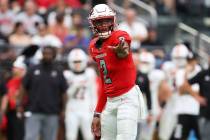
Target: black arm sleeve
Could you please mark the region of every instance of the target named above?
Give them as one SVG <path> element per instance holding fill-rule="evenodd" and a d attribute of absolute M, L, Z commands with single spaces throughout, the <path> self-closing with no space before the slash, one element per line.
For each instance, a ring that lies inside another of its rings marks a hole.
<path fill-rule="evenodd" d="M 29 69 L 28 69 L 24 77 L 23 76 L 22 84 L 24 89 L 29 90 L 31 84 L 31 80 L 33 72 L 32 68 L 31 68 Z"/>
<path fill-rule="evenodd" d="M 6 83 L 2 81 L 0 81 L 0 99 L 5 93 L 6 95 L 7 90 L 6 85 Z"/>
<path fill-rule="evenodd" d="M 140 73 L 138 73 L 137 76 L 136 84 L 137 84 L 146 98 L 147 106 L 148 110 L 151 110 L 151 98 L 150 83 L 147 75 Z M 142 80 L 139 80 L 140 79 Z"/>
<path fill-rule="evenodd" d="M 191 85 L 196 83 L 200 84 L 200 83 L 205 72 L 206 71 L 202 71 L 197 74 L 197 75 L 187 81 L 191 84 Z"/>
<path fill-rule="evenodd" d="M 60 74 L 60 90 L 61 94 L 65 93 L 68 87 L 67 81 L 66 80 L 63 74 L 63 72 L 60 72 L 59 76 Z"/>
<path fill-rule="evenodd" d="M 151 97 L 150 84 L 148 77 L 149 76 L 145 76 L 145 93 L 147 102 L 147 106 L 148 110 L 151 110 Z"/>

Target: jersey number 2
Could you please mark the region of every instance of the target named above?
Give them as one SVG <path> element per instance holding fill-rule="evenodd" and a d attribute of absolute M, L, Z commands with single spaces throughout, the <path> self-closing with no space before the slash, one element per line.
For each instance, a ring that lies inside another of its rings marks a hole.
<path fill-rule="evenodd" d="M 108 72 L 106 64 L 104 60 L 100 60 L 100 67 L 103 71 L 104 76 L 104 80 L 105 84 L 111 84 L 112 83 L 111 79 L 107 76 L 108 74 Z"/>

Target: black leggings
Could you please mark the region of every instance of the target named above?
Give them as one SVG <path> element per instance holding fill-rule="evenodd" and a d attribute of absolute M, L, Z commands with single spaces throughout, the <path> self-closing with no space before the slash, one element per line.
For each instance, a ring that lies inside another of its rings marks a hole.
<path fill-rule="evenodd" d="M 199 140 L 201 140 L 200 137 L 200 135 L 198 123 L 198 116 L 194 115 L 190 115 L 182 114 L 183 115 L 178 115 L 178 122 L 173 134 L 171 140 L 187 140 L 187 139 L 189 136 L 191 130 L 194 130 L 196 138 Z"/>
<path fill-rule="evenodd" d="M 24 120 L 22 119 L 17 118 L 16 113 L 16 111 L 9 111 L 7 114 L 8 122 L 7 135 L 7 139 L 10 140 L 23 140 L 24 134 Z"/>

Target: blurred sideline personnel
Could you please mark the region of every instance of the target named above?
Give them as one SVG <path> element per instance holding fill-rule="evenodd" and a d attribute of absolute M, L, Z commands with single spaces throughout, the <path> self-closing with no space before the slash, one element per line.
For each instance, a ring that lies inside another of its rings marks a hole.
<path fill-rule="evenodd" d="M 195 133 L 196 139 L 200 140 L 200 136 L 198 124 L 199 107 L 200 109 L 199 102 L 194 97 L 190 95 L 185 93 L 186 91 L 181 89 L 181 87 L 185 80 L 185 75 L 187 79 L 191 79 L 193 77 L 199 72 L 201 71 L 201 67 L 197 64 L 196 57 L 196 55 L 188 49 L 185 45 L 179 44 L 173 49 L 172 54 L 174 60 L 175 58 L 180 67 L 177 69 L 176 76 L 176 84 L 178 91 L 178 96 L 176 103 L 176 107 L 174 108 L 175 112 L 177 115 L 177 122 L 178 120 L 174 133 L 173 138 L 176 140 L 183 140 L 187 139 L 190 135 L 190 132 L 193 130 Z M 197 84 L 193 84 L 192 87 L 193 91 L 197 93 L 198 96 L 199 89 L 199 85 Z M 186 68 L 190 69 L 187 73 Z M 181 62 L 183 63 L 181 67 Z"/>
<path fill-rule="evenodd" d="M 166 81 L 169 86 L 169 90 L 171 91 L 171 94 L 169 94 L 162 96 L 163 98 L 163 102 L 164 104 L 162 112 L 160 117 L 159 124 L 159 128 L 158 132 L 159 136 L 159 139 L 164 140 L 168 140 L 170 139 L 174 129 L 177 122 L 176 115 L 174 112 L 175 104 L 176 106 L 177 93 L 175 81 L 176 70 L 176 66 L 173 61 L 166 61 L 165 63 L 164 61 L 162 68 L 161 68 L 163 71 L 164 72 Z"/>
<path fill-rule="evenodd" d="M 148 33 L 147 29 L 145 25 L 139 21 L 137 21 L 137 16 L 136 16 L 137 14 L 135 10 L 136 9 L 130 8 L 126 9 L 125 12 L 124 17 L 125 15 L 125 21 L 120 23 L 119 25 L 119 29 L 126 31 L 131 37 L 132 38 L 131 45 L 130 45 L 132 50 L 139 50 L 141 46 L 141 43 L 147 39 L 148 37 Z"/>
<path fill-rule="evenodd" d="M 210 66 L 208 69 L 202 70 L 194 77 L 190 79 L 185 81 L 185 84 L 183 84 L 182 89 L 183 90 L 187 93 L 188 93 L 195 97 L 199 102 L 201 107 L 200 110 L 200 114 L 199 125 L 201 137 L 202 140 L 208 140 L 210 139 L 210 135 L 209 131 L 210 127 L 210 102 L 209 104 L 210 98 L 210 93 L 209 95 L 210 87 Z M 196 83 L 198 84 L 200 88 L 199 93 L 200 91 L 200 96 L 195 92 L 193 90 L 191 85 L 195 84 Z M 188 74 L 190 70 L 190 69 L 188 67 L 186 70 Z M 208 51 L 209 55 L 209 61 L 210 59 L 210 54 Z"/>
<path fill-rule="evenodd" d="M 151 140 L 156 138 L 157 136 L 157 125 L 159 122 L 159 118 L 161 114 L 162 110 L 161 103 L 163 99 L 164 96 L 168 96 L 168 94 L 171 94 L 171 91 L 170 91 L 167 83 L 165 79 L 165 75 L 163 71 L 155 68 L 155 58 L 153 54 L 149 52 L 145 51 L 143 52 L 141 52 L 139 57 L 140 61 L 140 71 L 148 76 L 150 84 L 151 100 L 151 108 L 152 109 L 148 110 L 147 123 L 146 121 L 141 123 L 140 139 L 138 140 Z"/>
<path fill-rule="evenodd" d="M 125 21 L 120 23 L 119 25 L 119 29 L 126 31 L 131 37 L 132 41 L 131 40 L 131 45 L 130 45 L 132 50 L 139 50 L 141 46 L 141 43 L 147 39 L 148 37 L 148 32 L 146 26 L 142 23 L 138 21 L 137 21 L 136 17 L 136 13 L 135 9 L 131 8 L 129 8 L 125 10 L 125 15 L 124 13 L 125 19 Z"/>
<path fill-rule="evenodd" d="M 141 70 L 139 56 L 140 55 L 138 51 L 133 51 L 132 55 L 133 57 L 134 63 L 136 67 L 137 72 L 136 83 L 139 87 L 142 92 L 143 95 L 146 102 L 147 108 L 147 112 L 150 112 L 151 110 L 151 97 L 150 86 L 150 82 L 147 74 L 142 73 Z M 142 131 L 141 126 L 142 122 L 139 122 L 138 125 L 137 137 L 136 140 L 139 140 L 140 136 L 140 132 Z M 147 120 L 145 122 L 147 121 L 149 124 L 151 121 L 152 116 L 151 115 L 147 115 Z"/>
<path fill-rule="evenodd" d="M 95 38 L 91 41 L 89 49 L 90 53 L 92 57 L 97 63 L 98 67 L 100 70 L 100 75 L 103 82 L 103 89 L 96 107 L 92 124 L 92 131 L 95 136 L 101 136 L 101 140 L 135 140 L 137 133 L 137 128 L 138 120 L 145 117 L 145 106 L 143 97 L 139 87 L 135 85 L 136 73 L 135 67 L 130 49 L 131 39 L 127 32 L 119 30 L 115 30 L 116 26 L 116 15 L 111 8 L 104 4 L 99 4 L 94 7 L 90 12 L 89 19 Z"/>
<path fill-rule="evenodd" d="M 44 140 L 56 140 L 59 120 L 59 113 L 63 112 L 62 103 L 64 106 L 65 93 L 67 88 L 67 84 L 62 71 L 56 66 L 55 62 L 56 52 L 55 48 L 49 46 L 45 46 L 42 51 L 42 58 L 40 64 L 31 67 L 27 72 L 23 79 L 22 86 L 22 93 L 21 98 L 23 98 L 24 93 L 28 97 L 28 101 L 25 110 L 25 118 L 26 116 L 25 125 L 25 135 L 24 140 L 36 140 L 40 138 L 40 137 Z"/>
<path fill-rule="evenodd" d="M 169 84 L 173 94 L 167 98 L 161 117 L 160 121 L 159 130 L 159 138 L 164 140 L 168 140 L 174 138 L 174 133 L 176 130 L 178 119 L 178 111 L 177 111 L 179 107 L 178 104 L 180 104 L 179 101 L 179 90 L 180 82 L 179 82 L 184 76 L 182 75 L 181 79 L 179 76 L 179 71 L 185 70 L 184 69 L 187 63 L 188 50 L 186 46 L 182 44 L 178 44 L 174 46 L 171 53 L 171 61 L 167 61 L 163 64 L 162 68 L 165 73 L 168 84 Z"/>
<path fill-rule="evenodd" d="M 81 130 L 84 140 L 93 140 L 93 136 L 91 132 L 91 128 L 92 114 L 93 113 L 96 102 L 97 95 L 96 92 L 96 75 L 95 71 L 91 68 L 88 68 L 87 65 L 88 61 L 88 57 L 82 49 L 76 48 L 69 53 L 68 58 L 68 63 L 70 70 L 68 70 L 64 71 L 64 75 L 67 80 L 69 87 L 67 91 L 68 98 L 67 100 L 65 116 L 66 132 L 66 140 L 76 140 L 77 138 L 79 129 L 82 129 Z"/>
<path fill-rule="evenodd" d="M 8 81 L 7 86 L 7 92 L 3 97 L 1 104 L 1 112 L 4 114 L 2 115 L 6 114 L 8 122 L 7 127 L 7 139 L 10 140 L 23 140 L 24 134 L 24 120 L 22 115 L 18 113 L 17 108 L 18 100 L 17 98 L 20 91 L 22 79 L 25 74 L 26 70 L 26 66 L 24 62 L 24 58 L 21 56 L 19 56 L 15 61 L 13 64 L 12 74 L 13 72 L 12 78 Z"/>

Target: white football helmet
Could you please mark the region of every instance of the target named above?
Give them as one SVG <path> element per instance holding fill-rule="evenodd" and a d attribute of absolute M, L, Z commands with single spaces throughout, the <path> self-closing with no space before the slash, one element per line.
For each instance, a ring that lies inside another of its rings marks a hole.
<path fill-rule="evenodd" d="M 13 63 L 13 67 L 12 72 L 14 76 L 23 77 L 25 75 L 27 68 L 27 67 L 24 61 L 25 61 L 25 56 L 21 55 L 20 57 L 19 55 Z"/>
<path fill-rule="evenodd" d="M 179 44 L 175 46 L 172 50 L 171 56 L 172 60 L 173 63 L 179 68 L 183 68 L 187 63 L 187 58 L 189 51 L 186 46 L 182 44 Z"/>
<path fill-rule="evenodd" d="M 46 35 L 43 37 L 36 36 L 32 38 L 32 44 L 34 45 L 38 45 L 40 47 L 51 46 L 56 48 L 60 48 L 62 47 L 62 43 L 59 38 L 54 35 L 50 34 L 49 34 L 47 35 Z"/>
<path fill-rule="evenodd" d="M 26 70 L 27 68 L 26 64 L 24 63 L 25 59 L 25 56 L 21 56 L 23 55 L 19 56 L 18 56 L 14 62 L 13 65 L 14 68 L 17 68 L 22 70 Z"/>
<path fill-rule="evenodd" d="M 147 74 L 152 71 L 155 67 L 155 58 L 153 54 L 149 52 L 143 52 L 139 54 L 141 55 L 139 57 L 140 63 L 140 68 L 139 68 L 141 72 Z"/>
<path fill-rule="evenodd" d="M 88 18 L 90 23 L 90 27 L 92 28 L 93 32 L 96 36 L 98 36 L 103 39 L 104 39 L 108 38 L 111 34 L 112 30 L 113 31 L 116 24 L 116 14 L 108 5 L 104 4 L 99 4 L 95 6 L 94 6 L 90 13 Z"/>
<path fill-rule="evenodd" d="M 46 35 L 43 39 L 42 46 L 49 46 L 57 48 L 61 48 L 62 47 L 62 43 L 59 38 L 54 35 L 48 34 L 50 35 Z"/>
<path fill-rule="evenodd" d="M 85 52 L 82 49 L 76 48 L 74 49 L 69 53 L 68 58 L 68 64 L 71 70 L 75 72 L 80 72 L 84 71 L 87 66 L 88 61 L 88 57 Z"/>

